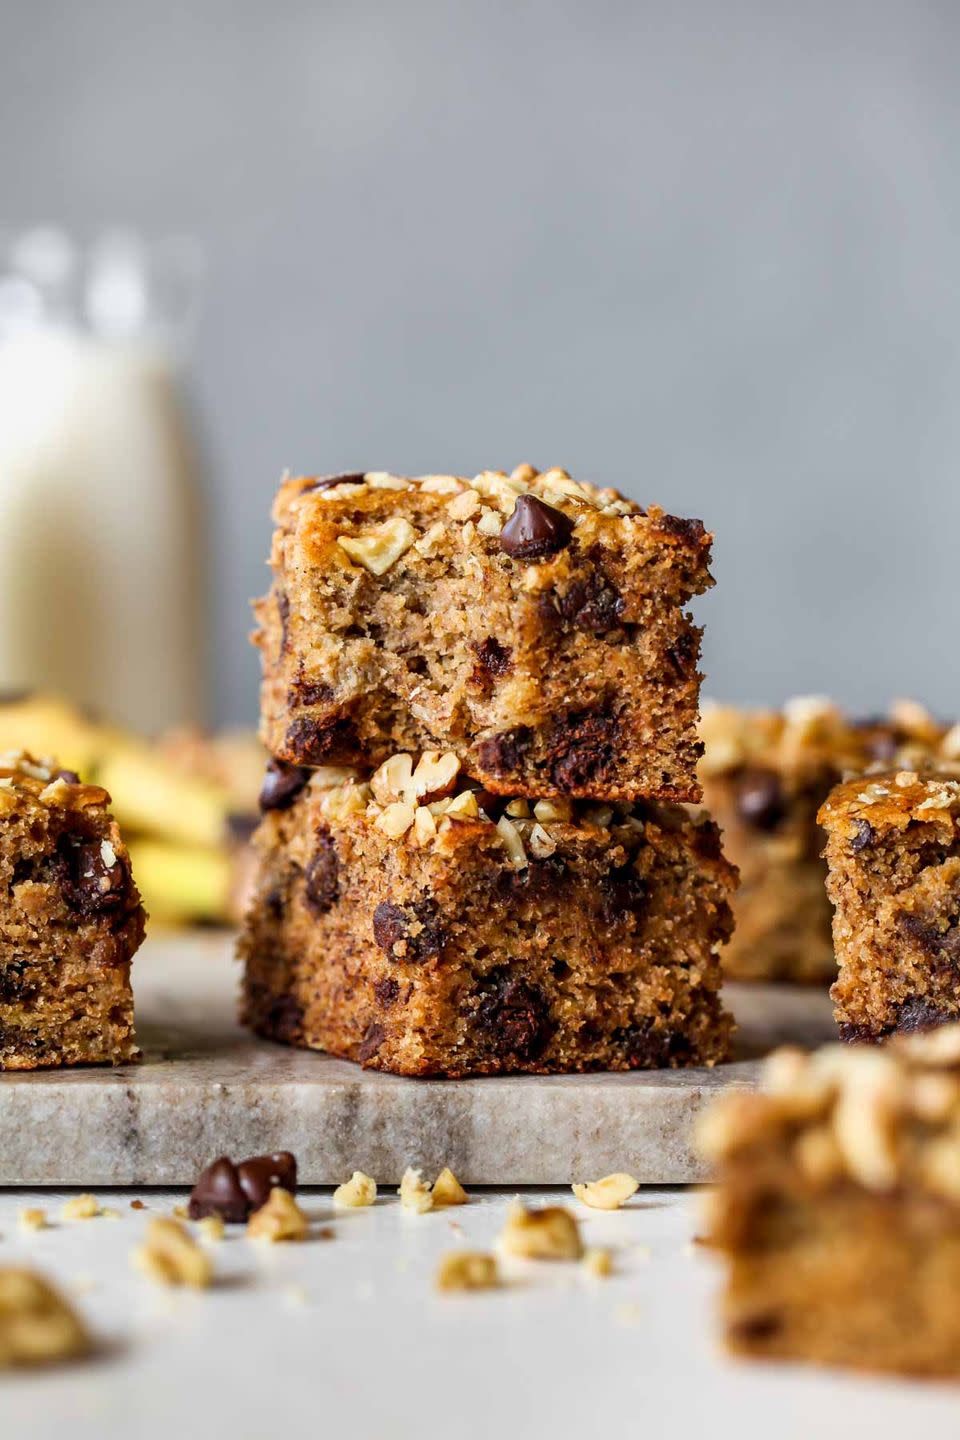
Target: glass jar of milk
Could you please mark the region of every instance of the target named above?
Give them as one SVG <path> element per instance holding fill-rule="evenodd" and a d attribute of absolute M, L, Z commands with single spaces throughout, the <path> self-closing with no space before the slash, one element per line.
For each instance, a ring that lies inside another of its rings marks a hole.
<path fill-rule="evenodd" d="M 176 358 L 196 293 L 197 263 L 190 246 L 172 242 L 152 248 L 125 234 L 104 236 L 82 252 L 59 231 L 34 231 L 0 244 L 0 691 L 54 690 L 117 723 L 151 733 L 172 725 L 205 721 L 205 620 L 201 594 L 201 510 L 198 465 L 177 383 Z"/>

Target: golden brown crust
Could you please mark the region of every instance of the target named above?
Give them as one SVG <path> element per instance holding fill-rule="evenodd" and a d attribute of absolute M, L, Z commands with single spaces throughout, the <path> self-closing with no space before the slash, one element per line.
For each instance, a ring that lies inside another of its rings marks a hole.
<path fill-rule="evenodd" d="M 699 798 L 696 777 L 699 632 L 682 607 L 712 583 L 707 569 L 711 538 L 700 523 L 641 509 L 611 492 L 580 484 L 559 470 L 538 474 L 524 473 L 409 479 L 373 474 L 336 484 L 299 478 L 284 482 L 275 506 L 272 591 L 255 606 L 263 667 L 262 734 L 270 752 L 296 764 L 379 762 L 394 752 L 440 746 L 456 751 L 468 772 L 497 793 L 627 799 L 640 794 L 683 800 Z M 525 529 L 516 527 L 523 505 L 540 507 Z"/>

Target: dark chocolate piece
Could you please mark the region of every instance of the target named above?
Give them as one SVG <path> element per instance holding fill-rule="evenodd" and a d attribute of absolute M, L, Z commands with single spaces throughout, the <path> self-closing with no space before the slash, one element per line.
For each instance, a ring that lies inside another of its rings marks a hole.
<path fill-rule="evenodd" d="M 261 812 L 288 809 L 310 780 L 310 773 L 308 769 L 272 757 L 267 763 L 265 775 L 259 798 Z"/>
<path fill-rule="evenodd" d="M 532 495 L 520 495 L 517 500 L 513 512 L 501 530 L 499 541 L 501 551 L 513 559 L 539 559 L 559 552 L 569 544 L 575 524 L 567 515 Z"/>

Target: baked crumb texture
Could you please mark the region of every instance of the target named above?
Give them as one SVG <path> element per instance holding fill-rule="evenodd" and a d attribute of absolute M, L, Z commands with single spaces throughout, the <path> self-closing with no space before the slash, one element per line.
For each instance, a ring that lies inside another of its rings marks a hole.
<path fill-rule="evenodd" d="M 707 568 L 712 538 L 700 522 L 640 508 L 611 490 L 576 482 L 565 472 L 521 466 L 511 474 L 486 472 L 471 480 L 445 475 L 411 478 L 372 473 L 286 480 L 275 501 L 271 591 L 255 606 L 262 663 L 262 736 L 271 754 L 299 766 L 363 762 L 372 768 L 394 753 L 439 749 L 456 753 L 465 772 L 499 795 L 535 797 L 557 795 L 612 800 L 645 797 L 695 802 L 701 793 L 696 779 L 700 633 L 683 607 L 713 583 Z"/>
<path fill-rule="evenodd" d="M 721 1320 L 728 1348 L 743 1355 L 798 1360 L 925 1376 L 957 1376 L 960 1367 L 960 1154 L 960 1025 L 899 1039 L 884 1048 L 832 1046 L 812 1056 L 781 1050 L 767 1061 L 761 1093 L 726 1096 L 707 1111 L 699 1126 L 700 1148 L 715 1167 L 716 1189 L 707 1195 L 708 1243 L 721 1253 L 727 1268 Z"/>
<path fill-rule="evenodd" d="M 959 772 L 960 727 L 944 727 L 915 701 L 895 701 L 886 717 L 854 721 L 823 697 L 796 697 L 780 711 L 751 710 L 705 703 L 699 727 L 705 750 L 699 768 L 705 806 L 721 826 L 726 854 L 739 869 L 741 883 L 733 902 L 736 930 L 722 957 L 725 972 L 731 979 L 825 983 L 836 977 L 830 906 L 825 887 L 824 836 L 816 816 L 831 789 L 847 776 L 891 767 Z"/>
<path fill-rule="evenodd" d="M 129 964 L 143 937 L 144 915 L 126 851 L 108 807 L 110 795 L 99 786 L 80 784 L 74 774 L 21 753 L 0 755 L 0 1070 L 92 1063 L 121 1063 L 136 1058 Z"/>
<path fill-rule="evenodd" d="M 317 1048 L 371 1067 L 409 1075 L 466 1075 L 712 1065 L 727 1055 L 731 1023 L 719 1000 L 719 947 L 731 931 L 729 895 L 736 874 L 721 854 L 717 827 L 677 806 L 656 802 L 606 804 L 497 797 L 462 778 L 455 755 L 393 756 L 367 781 L 347 770 L 274 768 L 265 789 L 268 808 L 255 840 L 260 859 L 259 883 L 240 944 L 245 966 L 243 1018 L 255 1031 L 274 1040 Z"/>
<path fill-rule="evenodd" d="M 827 833 L 828 890 L 836 911 L 832 928 L 840 972 L 831 992 L 842 1039 L 853 1041 L 878 1041 L 895 1032 L 923 1030 L 960 1018 L 960 991 L 957 984 L 960 943 L 960 780 L 900 769 L 846 782 L 832 791 L 818 816 Z"/>

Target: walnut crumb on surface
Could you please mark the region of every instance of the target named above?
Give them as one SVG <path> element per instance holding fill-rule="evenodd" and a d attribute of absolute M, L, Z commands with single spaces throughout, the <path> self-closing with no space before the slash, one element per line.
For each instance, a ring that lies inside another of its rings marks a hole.
<path fill-rule="evenodd" d="M 456 1206 L 468 1203 L 469 1197 L 463 1187 L 449 1167 L 444 1167 L 434 1183 L 432 1193 L 434 1206 Z"/>
<path fill-rule="evenodd" d="M 585 1271 L 595 1278 L 605 1278 L 610 1276 L 613 1270 L 611 1250 L 601 1247 L 591 1247 L 586 1250 L 582 1260 L 582 1264 Z"/>
<path fill-rule="evenodd" d="M 20 1210 L 18 1216 L 18 1221 L 20 1228 L 29 1231 L 37 1231 L 48 1227 L 47 1212 L 41 1208 L 27 1207 Z"/>
<path fill-rule="evenodd" d="M 272 1242 L 299 1241 L 306 1237 L 309 1228 L 307 1218 L 289 1191 L 279 1187 L 274 1187 L 267 1202 L 251 1215 L 246 1227 L 248 1237 Z"/>
<path fill-rule="evenodd" d="M 95 1218 L 101 1215 L 101 1207 L 95 1196 L 89 1192 L 71 1197 L 62 1207 L 61 1215 L 64 1220 L 77 1220 Z"/>
<path fill-rule="evenodd" d="M 603 1210 L 612 1210 L 621 1208 L 638 1190 L 638 1182 L 632 1175 L 622 1172 L 616 1172 L 594 1182 L 576 1183 L 572 1184 L 572 1191 L 579 1200 L 591 1208 Z"/>
<path fill-rule="evenodd" d="M 210 1215 L 202 1218 L 197 1222 L 197 1228 L 201 1238 L 207 1241 L 216 1243 L 223 1239 L 225 1232 L 225 1223 L 222 1217 L 218 1215 Z"/>
<path fill-rule="evenodd" d="M 528 1210 L 518 1200 L 509 1209 L 506 1223 L 498 1241 L 502 1253 L 519 1258 L 538 1259 L 579 1260 L 584 1253 L 577 1220 L 568 1209 L 558 1206 L 550 1206 L 536 1210 Z"/>
<path fill-rule="evenodd" d="M 92 1350 L 90 1337 L 83 1323 L 55 1288 L 40 1275 L 28 1269 L 13 1267 L 0 1267 L 0 1369 L 38 1365 L 78 1358 Z"/>
<path fill-rule="evenodd" d="M 500 1282 L 496 1259 L 492 1254 L 466 1251 L 453 1251 L 442 1256 L 436 1275 L 435 1284 L 437 1289 L 444 1292 L 477 1290 L 496 1288 Z"/>
<path fill-rule="evenodd" d="M 332 1204 L 338 1208 L 364 1208 L 372 1205 L 376 1199 L 377 1193 L 376 1181 L 361 1171 L 355 1170 L 350 1179 L 335 1189 L 332 1196 Z"/>
<path fill-rule="evenodd" d="M 134 1267 L 157 1283 L 172 1287 L 183 1286 L 194 1288 L 207 1288 L 213 1279 L 213 1267 L 211 1259 L 178 1220 L 165 1217 L 156 1217 L 148 1223 L 144 1244 L 132 1252 L 131 1261 Z"/>
<path fill-rule="evenodd" d="M 434 1198 L 431 1188 L 423 1179 L 421 1171 L 412 1167 L 408 1167 L 402 1178 L 398 1193 L 402 1208 L 412 1213 L 423 1214 L 433 1208 Z"/>

